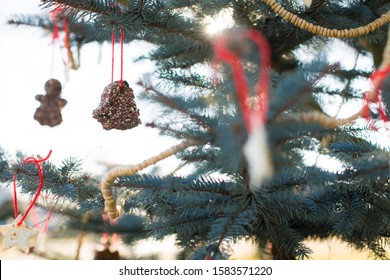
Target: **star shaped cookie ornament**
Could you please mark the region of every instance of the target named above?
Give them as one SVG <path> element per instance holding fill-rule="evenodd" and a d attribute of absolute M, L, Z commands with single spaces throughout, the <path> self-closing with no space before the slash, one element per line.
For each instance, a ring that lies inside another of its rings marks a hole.
<path fill-rule="evenodd" d="M 23 222 L 20 226 L 17 225 L 22 217 L 20 214 L 13 222 L 12 224 L 8 224 L 0 226 L 0 239 L 2 242 L 0 251 L 4 251 L 10 248 L 15 246 L 21 249 L 27 253 L 29 250 L 29 239 L 36 234 L 38 230 L 36 228 L 28 226 Z"/>

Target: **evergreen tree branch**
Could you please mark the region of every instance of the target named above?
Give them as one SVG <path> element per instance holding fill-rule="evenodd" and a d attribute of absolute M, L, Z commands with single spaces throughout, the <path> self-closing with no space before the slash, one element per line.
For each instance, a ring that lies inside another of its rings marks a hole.
<path fill-rule="evenodd" d="M 240 233 L 240 235 L 245 235 L 245 230 L 239 232 L 236 227 L 238 222 L 240 225 L 245 224 L 249 226 L 246 230 L 250 231 L 250 227 L 255 227 L 255 218 L 252 214 L 254 209 L 250 209 L 253 204 L 249 201 L 245 207 L 236 213 L 232 216 L 228 217 L 223 217 L 215 220 L 219 227 L 218 220 L 220 219 L 224 220 L 221 222 L 225 224 L 223 228 L 218 241 L 216 245 L 216 248 L 220 249 L 221 245 L 222 245 L 224 240 L 233 236 L 234 238 L 235 234 L 232 232 Z"/>
<path fill-rule="evenodd" d="M 322 112 L 317 111 L 292 114 L 283 117 L 278 119 L 280 121 L 284 121 L 289 119 L 293 119 L 302 122 L 306 123 L 310 123 L 312 122 L 317 123 L 323 127 L 326 128 L 333 128 L 344 125 L 347 125 L 358 119 L 358 118 L 362 116 L 362 111 L 364 110 L 362 110 L 357 113 L 347 118 L 338 119 L 338 118 L 330 116 Z"/>
<path fill-rule="evenodd" d="M 15 16 L 6 23 L 16 25 L 22 25 L 34 27 L 39 27 L 44 30 L 53 30 L 53 26 L 54 26 L 53 22 L 50 20 L 48 16 L 43 17 L 41 16 L 36 15 L 30 16 L 24 16 L 18 15 L 20 16 Z"/>
<path fill-rule="evenodd" d="M 181 113 L 189 117 L 189 119 L 194 120 L 197 124 L 198 125 L 203 128 L 207 131 L 211 131 L 211 128 L 204 122 L 200 119 L 198 115 L 191 113 L 190 111 L 183 107 L 179 106 L 179 105 L 172 97 L 170 98 L 166 96 L 155 87 L 152 85 L 145 85 L 139 84 L 144 87 L 146 93 L 149 94 L 153 95 L 153 98 L 160 103 L 167 107 L 172 108 L 172 109 Z"/>
<path fill-rule="evenodd" d="M 376 2 L 374 1 L 369 1 L 371 2 L 375 2 L 373 3 L 369 3 L 374 9 L 378 9 L 384 6 L 389 4 L 389 1 L 387 0 L 376 0 Z"/>
<path fill-rule="evenodd" d="M 304 95 L 311 90 L 313 84 L 315 83 L 325 76 L 326 73 L 329 72 L 334 69 L 338 65 L 330 65 L 332 66 L 328 66 L 322 71 L 317 75 L 311 83 L 308 83 L 303 87 L 295 94 L 290 98 L 281 106 L 280 106 L 274 114 L 272 114 L 271 118 L 270 116 L 267 122 L 271 123 L 278 119 L 279 117 L 282 113 L 283 112 L 289 108 L 293 107 L 294 104 Z"/>
<path fill-rule="evenodd" d="M 212 178 L 206 177 L 194 178 L 189 179 L 180 177 L 175 177 L 171 176 L 162 178 L 143 174 L 138 176 L 122 176 L 118 178 L 118 182 L 111 185 L 114 187 L 130 187 L 136 189 L 146 189 L 150 190 L 155 191 L 161 190 L 162 187 L 167 186 L 174 189 L 170 191 L 174 193 L 181 192 L 191 192 L 206 193 L 215 195 L 228 196 L 231 198 L 237 195 L 233 192 L 231 192 L 232 186 L 228 183 L 222 180 L 216 180 Z"/>
<path fill-rule="evenodd" d="M 197 41 L 205 45 L 209 45 L 210 41 L 203 34 L 200 30 L 202 28 L 194 28 L 192 22 L 192 28 L 187 28 L 186 19 L 176 17 L 172 10 L 167 7 L 165 2 L 160 0 L 150 1 L 140 1 L 134 4 L 132 8 L 123 13 L 117 5 L 110 5 L 108 1 L 94 0 L 44 0 L 42 6 L 46 8 L 58 5 L 63 8 L 63 12 L 76 17 L 88 16 L 93 19 L 99 16 L 103 17 L 107 23 L 104 27 L 108 25 L 113 25 L 119 28 L 123 28 L 136 36 L 141 37 L 146 40 L 147 36 L 142 33 L 151 31 L 168 33 L 177 35 L 192 41 Z M 154 16 L 146 15 L 147 8 L 150 13 L 154 13 Z M 181 21 L 174 23 L 172 21 Z"/>
<path fill-rule="evenodd" d="M 319 9 L 319 7 L 320 9 L 322 5 L 326 3 L 325 2 L 328 0 L 313 0 L 310 7 L 309 6 L 310 11 L 314 11 Z"/>
<path fill-rule="evenodd" d="M 46 8 L 59 8 L 57 7 L 63 8 L 63 12 L 69 11 L 73 14 L 77 14 L 80 10 L 84 11 L 84 15 L 87 11 L 91 16 L 91 14 L 110 15 L 114 12 L 120 12 L 119 7 L 111 5 L 109 1 L 95 0 L 54 0 L 56 1 L 48 0 L 42 0 L 41 7 Z"/>
<path fill-rule="evenodd" d="M 179 130 L 171 128 L 169 124 L 164 123 L 162 124 L 154 122 L 149 122 L 151 123 L 146 123 L 145 126 L 148 127 L 156 129 L 157 128 L 160 132 L 162 134 L 166 136 L 168 136 L 179 139 L 187 138 L 191 138 L 191 135 L 189 135 L 189 131 L 185 130 Z"/>

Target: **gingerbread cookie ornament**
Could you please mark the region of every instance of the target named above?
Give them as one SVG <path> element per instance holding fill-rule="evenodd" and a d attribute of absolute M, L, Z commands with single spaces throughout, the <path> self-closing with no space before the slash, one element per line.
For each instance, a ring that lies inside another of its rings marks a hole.
<path fill-rule="evenodd" d="M 42 103 L 36 110 L 34 115 L 34 119 L 38 121 L 42 125 L 46 125 L 52 127 L 56 126 L 62 123 L 62 118 L 61 111 L 68 102 L 64 99 L 60 98 L 62 88 L 61 83 L 55 79 L 51 79 L 46 82 L 45 87 L 46 95 L 36 95 L 35 98 L 38 101 Z"/>

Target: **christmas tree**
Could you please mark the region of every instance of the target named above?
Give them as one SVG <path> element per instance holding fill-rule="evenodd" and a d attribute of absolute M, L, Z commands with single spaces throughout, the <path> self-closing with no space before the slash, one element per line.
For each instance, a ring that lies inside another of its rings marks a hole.
<path fill-rule="evenodd" d="M 390 84 L 386 78 L 390 68 L 390 48 L 387 29 L 390 18 L 390 4 L 384 0 L 324 1 L 267 0 L 237 1 L 181 1 L 143 0 L 137 1 L 61 0 L 42 2 L 41 8 L 58 11 L 54 16 L 13 16 L 9 24 L 35 26 L 55 33 L 57 29 L 65 31 L 68 42 L 64 45 L 70 53 L 91 42 L 128 43 L 138 40 L 151 43 L 154 47 L 148 56 L 138 59 L 154 61 L 157 71 L 139 79 L 143 91 L 137 96 L 159 107 L 153 120 L 142 125 L 155 128 L 163 135 L 179 141 L 175 146 L 136 165 L 114 167 L 102 175 L 83 174 L 77 159 L 66 159 L 61 166 L 55 166 L 48 161 L 36 160 L 34 165 L 27 165 L 21 160 L 12 164 L 3 152 L 0 158 L 0 178 L 3 183 L 15 181 L 20 191 L 34 195 L 40 176 L 38 165 L 42 167 L 43 180 L 42 193 L 49 198 L 38 200 L 39 204 L 69 217 L 68 229 L 118 233 L 129 243 L 151 236 L 157 239 L 173 236 L 182 250 L 182 257 L 190 259 L 229 259 L 232 244 L 242 239 L 253 239 L 260 249 L 270 244 L 273 259 L 300 259 L 310 257 L 311 249 L 302 243 L 309 238 L 322 239 L 337 237 L 359 250 L 368 250 L 375 258 L 385 258 L 390 235 L 390 203 L 387 105 L 389 101 Z M 120 111 L 112 101 L 107 109 L 93 113 L 106 129 L 128 129 L 139 124 L 136 104 L 128 100 L 132 97 L 131 85 L 121 79 L 106 88 L 102 102 L 110 95 L 121 104 L 129 103 L 130 111 Z M 176 156 L 180 161 L 176 171 L 168 175 L 141 170 L 170 156 Z M 334 59 L 337 44 L 356 57 L 352 67 Z M 220 16 L 225 19 L 225 30 L 215 33 L 207 32 L 207 27 Z M 101 221 L 105 210 L 114 222 Z"/>

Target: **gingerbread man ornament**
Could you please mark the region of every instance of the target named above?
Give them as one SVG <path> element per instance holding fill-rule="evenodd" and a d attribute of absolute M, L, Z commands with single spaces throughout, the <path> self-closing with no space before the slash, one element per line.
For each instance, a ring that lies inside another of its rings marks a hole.
<path fill-rule="evenodd" d="M 57 126 L 62 122 L 62 118 L 61 111 L 68 102 L 64 99 L 60 98 L 62 88 L 61 83 L 55 79 L 51 79 L 46 82 L 45 87 L 46 95 L 36 95 L 35 98 L 38 101 L 42 103 L 36 110 L 34 115 L 34 119 L 38 121 L 42 125 L 47 125 L 51 127 Z"/>

